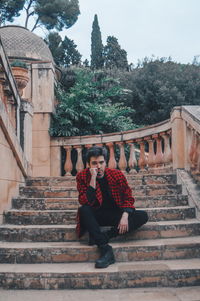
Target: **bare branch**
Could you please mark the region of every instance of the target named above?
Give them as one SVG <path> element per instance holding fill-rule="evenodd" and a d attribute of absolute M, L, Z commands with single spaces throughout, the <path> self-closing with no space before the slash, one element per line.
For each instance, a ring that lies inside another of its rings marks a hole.
<path fill-rule="evenodd" d="M 31 31 L 32 33 L 35 29 L 39 27 L 38 22 L 39 24 L 39 19 L 41 18 L 38 17 L 35 24 L 32 29 Z"/>
<path fill-rule="evenodd" d="M 35 0 L 30 0 L 27 7 L 24 6 L 24 8 L 26 12 L 25 29 L 26 28 L 28 27 L 28 23 L 29 17 L 33 15 L 34 13 L 34 11 L 30 12 L 29 11 L 32 6 L 32 5 L 34 1 Z"/>

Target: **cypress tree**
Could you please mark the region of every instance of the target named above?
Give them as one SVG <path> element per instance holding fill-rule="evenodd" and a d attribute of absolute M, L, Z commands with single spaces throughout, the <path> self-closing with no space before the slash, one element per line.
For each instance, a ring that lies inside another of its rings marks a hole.
<path fill-rule="evenodd" d="M 91 42 L 91 68 L 94 69 L 98 69 L 102 68 L 104 64 L 103 55 L 103 46 L 102 41 L 100 28 L 98 22 L 98 18 L 96 14 L 95 14 L 93 23 L 92 27 Z"/>

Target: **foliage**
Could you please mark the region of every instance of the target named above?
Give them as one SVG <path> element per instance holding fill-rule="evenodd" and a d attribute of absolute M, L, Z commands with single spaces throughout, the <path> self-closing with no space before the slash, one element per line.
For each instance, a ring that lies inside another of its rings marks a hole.
<path fill-rule="evenodd" d="M 100 28 L 98 23 L 98 19 L 97 15 L 95 15 L 92 27 L 91 42 L 91 68 L 94 69 L 100 69 L 102 68 L 104 64 L 103 55 L 103 46 L 102 41 Z"/>
<path fill-rule="evenodd" d="M 117 99 L 122 95 L 123 91 L 117 81 L 104 76 L 102 72 L 93 72 L 89 70 L 82 69 L 76 71 L 76 82 L 74 86 L 70 88 L 69 92 L 64 91 L 61 86 L 58 86 L 56 91 L 58 100 L 59 102 L 56 109 L 56 113 L 53 115 L 51 124 L 50 133 L 53 136 L 70 136 L 77 135 L 98 134 L 126 130 L 134 128 L 134 125 L 128 116 L 133 110 L 118 103 L 113 104 L 111 99 Z"/>
<path fill-rule="evenodd" d="M 81 63 L 81 55 L 76 48 L 77 48 L 77 45 L 73 42 L 75 41 L 71 40 L 67 37 L 66 36 L 62 43 L 63 51 L 64 49 L 63 63 L 62 65 L 64 66 L 77 65 Z"/>
<path fill-rule="evenodd" d="M 43 26 L 49 30 L 54 29 L 61 31 L 64 28 L 70 28 L 77 20 L 78 16 L 80 13 L 79 8 L 79 4 L 78 0 L 53 0 L 49 1 L 43 0 L 1 0 L 0 7 L 2 9 L 1 16 L 2 21 L 13 21 L 13 18 L 19 15 L 22 10 L 26 12 L 25 28 L 28 28 L 28 23 L 31 16 L 35 23 L 32 29 L 32 31 L 39 27 Z"/>
<path fill-rule="evenodd" d="M 55 63 L 59 66 L 65 67 L 69 67 L 71 65 L 77 65 L 81 63 L 81 55 L 76 48 L 77 48 L 77 45 L 75 45 L 74 41 L 65 36 L 64 40 L 62 42 L 62 39 L 58 33 L 56 32 L 51 32 L 47 37 L 46 41 L 49 47 L 54 58 Z"/>
<path fill-rule="evenodd" d="M 12 64 L 9 64 L 13 67 L 19 67 L 23 68 L 28 69 L 28 67 L 26 63 L 20 60 L 16 60 L 10 63 Z"/>
<path fill-rule="evenodd" d="M 61 63 L 63 56 L 62 39 L 60 35 L 56 32 L 50 32 L 46 38 L 45 41 L 48 45 L 48 46 L 51 51 L 53 57 L 56 64 L 57 65 L 59 66 Z"/>
<path fill-rule="evenodd" d="M 120 82 L 123 87 L 131 92 L 128 97 L 121 100 L 126 105 L 136 110 L 131 115 L 133 122 L 139 125 L 150 125 L 164 120 L 170 118 L 170 112 L 174 106 L 189 105 L 200 105 L 200 66 L 192 64 L 185 65 L 172 62 L 170 58 L 151 59 L 145 58 L 145 60 L 141 63 L 136 68 L 129 72 L 119 71 L 121 70 L 110 71 L 111 76 L 114 76 L 120 78 Z"/>
<path fill-rule="evenodd" d="M 24 4 L 24 0 L 1 0 L 0 3 L 0 25 L 4 23 L 6 21 L 12 22 L 14 17 L 18 17 L 20 13 L 19 13 L 23 8 Z"/>
<path fill-rule="evenodd" d="M 109 69 L 117 68 L 120 69 L 124 70 L 128 70 L 128 67 L 127 54 L 125 50 L 121 48 L 118 42 L 117 38 L 116 38 L 113 36 L 108 36 L 107 40 L 107 44 L 104 48 L 104 55 L 105 67 Z"/>

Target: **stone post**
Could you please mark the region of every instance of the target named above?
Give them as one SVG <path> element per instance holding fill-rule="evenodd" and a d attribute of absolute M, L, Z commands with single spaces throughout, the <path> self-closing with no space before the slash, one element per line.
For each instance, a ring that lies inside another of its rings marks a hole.
<path fill-rule="evenodd" d="M 61 147 L 59 146 L 51 146 L 50 153 L 51 158 L 50 163 L 51 161 L 50 170 L 50 176 L 52 176 L 56 177 L 61 176 Z"/>
<path fill-rule="evenodd" d="M 21 99 L 21 107 L 20 111 L 21 117 L 20 115 L 21 126 L 20 135 L 20 140 L 22 148 L 24 151 L 27 160 L 32 166 L 32 127 L 33 111 L 33 107 L 31 103 L 23 99 L 22 101 Z"/>
<path fill-rule="evenodd" d="M 181 116 L 181 107 L 175 107 L 172 112 L 171 115 L 172 135 L 172 151 L 173 165 L 173 169 L 182 168 L 184 168 L 185 163 L 186 159 L 185 157 L 186 153 L 185 136 L 185 123 Z"/>
<path fill-rule="evenodd" d="M 32 79 L 31 77 L 32 85 L 31 97 L 34 108 L 33 125 L 33 176 L 42 176 L 46 177 L 50 176 L 51 172 L 51 165 L 50 158 L 51 160 L 50 148 L 50 144 L 51 138 L 49 134 L 49 131 L 51 114 L 54 110 L 54 66 L 50 63 L 40 63 L 36 64 L 32 64 Z"/>

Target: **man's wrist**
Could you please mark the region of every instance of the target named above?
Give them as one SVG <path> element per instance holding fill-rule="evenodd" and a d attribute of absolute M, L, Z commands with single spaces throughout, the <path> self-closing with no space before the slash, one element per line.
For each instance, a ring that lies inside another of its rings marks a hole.
<path fill-rule="evenodd" d="M 122 215 L 128 217 L 129 213 L 125 211 L 124 211 Z"/>

